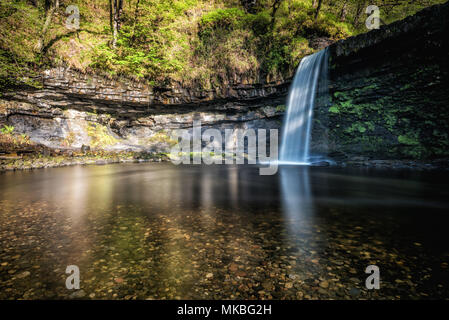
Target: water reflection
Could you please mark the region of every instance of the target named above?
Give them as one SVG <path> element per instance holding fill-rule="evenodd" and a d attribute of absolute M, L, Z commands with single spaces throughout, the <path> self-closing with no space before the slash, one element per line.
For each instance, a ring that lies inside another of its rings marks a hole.
<path fill-rule="evenodd" d="M 131 164 L 89 167 L 76 167 L 26 172 L 8 173 L 0 176 L 0 298 L 66 298 L 72 293 L 65 290 L 65 266 L 76 263 L 82 271 L 83 287 L 88 298 L 181 298 L 185 299 L 290 298 L 316 297 L 339 298 L 347 296 L 359 269 L 367 263 L 381 261 L 390 272 L 393 280 L 402 278 L 404 270 L 419 282 L 423 275 L 409 271 L 434 269 L 447 262 L 447 201 L 449 194 L 446 175 L 436 174 L 429 178 L 407 174 L 356 172 L 335 169 L 286 166 L 275 176 L 260 176 L 258 166 L 174 166 L 170 164 Z M 413 291 L 377 290 L 378 295 L 413 295 Z M 443 290 L 426 292 L 430 296 L 445 297 Z M 325 282 L 326 289 L 319 294 L 317 281 Z M 435 281 L 442 281 L 445 272 L 442 268 Z"/>
<path fill-rule="evenodd" d="M 293 235 L 297 234 L 304 225 L 313 223 L 314 208 L 310 182 L 309 172 L 310 168 L 309 166 L 292 167 L 293 166 L 285 166 L 280 168 L 281 189 L 282 205 L 283 211 L 286 218 L 288 228 L 291 234 Z"/>
<path fill-rule="evenodd" d="M 65 199 L 67 211 L 73 223 L 78 224 L 87 211 L 86 205 L 88 204 L 89 190 L 89 186 L 90 180 L 85 178 L 85 176 L 81 167 L 74 167 L 74 170 L 67 176 L 63 195 L 58 195 Z M 95 194 L 99 203 L 108 203 L 108 198 L 110 194 L 110 190 L 102 188 L 98 188 Z M 102 186 L 107 188 L 109 184 Z"/>

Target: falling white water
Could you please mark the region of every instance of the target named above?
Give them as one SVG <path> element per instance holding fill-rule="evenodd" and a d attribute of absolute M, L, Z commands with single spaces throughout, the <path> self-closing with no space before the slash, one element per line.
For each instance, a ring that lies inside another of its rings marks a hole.
<path fill-rule="evenodd" d="M 284 121 L 282 137 L 282 143 L 280 155 L 280 162 L 286 164 L 310 164 L 310 159 L 309 152 L 311 131 L 314 105 L 320 76 L 327 76 L 327 48 L 304 58 L 303 58 L 298 68 L 289 92 L 287 107 L 287 113 Z"/>

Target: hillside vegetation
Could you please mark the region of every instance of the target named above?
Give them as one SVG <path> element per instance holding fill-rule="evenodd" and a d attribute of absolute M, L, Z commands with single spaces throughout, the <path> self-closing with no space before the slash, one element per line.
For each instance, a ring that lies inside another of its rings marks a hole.
<path fill-rule="evenodd" d="M 0 8 L 0 88 L 22 83 L 38 86 L 32 76 L 46 66 L 66 65 L 87 72 L 98 72 L 113 76 L 122 76 L 145 80 L 154 85 L 166 85 L 173 82 L 205 88 L 210 88 L 234 83 L 278 81 L 291 76 L 300 59 L 328 43 L 367 31 L 365 7 L 370 4 L 379 5 L 382 24 L 401 19 L 429 5 L 445 2 L 442 0 L 262 0 L 85 0 L 1 0 Z M 80 18 L 79 29 L 66 28 L 66 21 L 70 14 L 65 11 L 69 5 L 76 5 L 79 9 Z"/>

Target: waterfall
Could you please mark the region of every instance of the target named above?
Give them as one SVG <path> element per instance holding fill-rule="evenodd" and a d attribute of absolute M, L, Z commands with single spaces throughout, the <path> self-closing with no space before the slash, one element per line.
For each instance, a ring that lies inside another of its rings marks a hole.
<path fill-rule="evenodd" d="M 323 86 L 327 91 L 327 79 L 328 57 L 327 48 L 316 53 L 303 58 L 297 70 L 292 84 L 289 91 L 287 107 L 287 113 L 284 122 L 282 136 L 282 143 L 280 155 L 280 162 L 288 164 L 310 164 L 310 158 L 309 154 L 310 144 L 310 140 L 314 106 L 320 78 L 325 78 Z"/>

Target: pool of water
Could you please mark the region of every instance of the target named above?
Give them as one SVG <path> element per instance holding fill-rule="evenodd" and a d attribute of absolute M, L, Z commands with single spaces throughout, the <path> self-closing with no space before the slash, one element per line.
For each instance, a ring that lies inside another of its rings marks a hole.
<path fill-rule="evenodd" d="M 97 166 L 81 166 L 6 173 L 0 174 L 0 299 L 61 299 L 72 298 L 95 299 L 389 299 L 411 298 L 424 299 L 449 298 L 448 243 L 449 202 L 448 173 L 290 166 L 281 167 L 275 176 L 260 176 L 258 166 L 175 166 L 169 163 L 154 164 L 128 164 Z M 380 290 L 368 290 L 365 286 L 365 268 L 374 264 L 380 269 Z M 80 291 L 66 289 L 67 265 L 77 265 L 80 271 Z"/>

